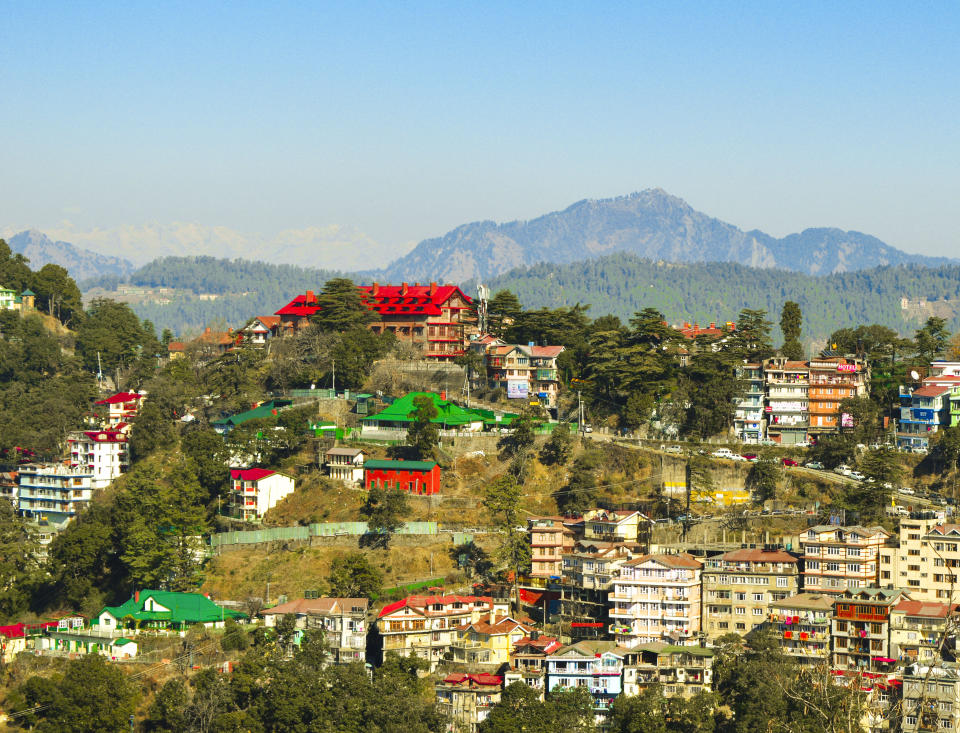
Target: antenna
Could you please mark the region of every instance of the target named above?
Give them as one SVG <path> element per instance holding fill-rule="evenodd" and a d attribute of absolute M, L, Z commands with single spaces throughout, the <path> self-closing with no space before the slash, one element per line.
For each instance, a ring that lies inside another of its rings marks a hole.
<path fill-rule="evenodd" d="M 97 354 L 98 366 L 98 371 L 97 375 L 98 385 L 99 387 L 103 379 L 102 369 L 101 362 L 100 353 L 98 350 Z"/>
<path fill-rule="evenodd" d="M 921 378 L 920 377 L 919 373 L 915 370 L 911 370 L 910 375 L 913 380 L 918 380 Z"/>

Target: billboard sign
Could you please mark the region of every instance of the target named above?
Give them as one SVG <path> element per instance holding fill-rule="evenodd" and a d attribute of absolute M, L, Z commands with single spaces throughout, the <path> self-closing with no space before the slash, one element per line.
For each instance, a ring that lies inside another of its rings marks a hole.
<path fill-rule="evenodd" d="M 527 399 L 528 397 L 529 383 L 525 380 L 507 380 L 507 397 L 510 399 Z"/>
<path fill-rule="evenodd" d="M 857 368 L 855 364 L 837 364 L 837 371 L 842 372 L 856 372 Z"/>
<path fill-rule="evenodd" d="M 841 428 L 854 428 L 854 420 L 852 415 L 848 413 L 841 413 Z"/>

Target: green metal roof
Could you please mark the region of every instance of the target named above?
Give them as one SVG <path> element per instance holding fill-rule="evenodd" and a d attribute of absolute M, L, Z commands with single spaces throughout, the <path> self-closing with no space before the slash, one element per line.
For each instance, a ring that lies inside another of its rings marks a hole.
<path fill-rule="evenodd" d="M 105 606 L 97 616 L 107 612 L 119 620 L 129 617 L 139 621 L 169 621 L 176 624 L 203 623 L 218 621 L 225 618 L 242 618 L 244 614 L 218 606 L 205 596 L 198 593 L 181 593 L 165 591 L 147 590 L 140 592 L 138 602 L 134 597 L 117 607 Z M 167 612 L 143 610 L 150 597 L 154 599 L 158 604 L 171 610 Z"/>
<path fill-rule="evenodd" d="M 426 392 L 411 392 L 396 401 L 380 412 L 362 419 L 366 421 L 409 423 L 414 421 L 412 415 L 416 408 L 413 401 L 419 397 L 428 397 L 433 403 L 439 414 L 431 422 L 443 425 L 462 425 L 479 422 L 489 425 L 498 423 L 506 425 L 513 421 L 518 415 L 510 413 L 506 413 L 501 416 L 501 420 L 497 422 L 495 413 L 490 410 L 474 408 L 463 408 L 449 401 L 441 399 L 436 393 Z"/>
<path fill-rule="evenodd" d="M 428 461 L 398 460 L 374 460 L 365 461 L 364 468 L 392 470 L 409 470 L 428 471 L 438 464 L 434 462 Z"/>
<path fill-rule="evenodd" d="M 278 410 L 292 405 L 292 400 L 282 400 L 278 399 L 268 401 L 253 409 L 224 418 L 212 421 L 211 425 L 227 425 L 236 426 L 253 419 L 261 419 L 273 417 L 273 410 Z"/>
<path fill-rule="evenodd" d="M 20 294 L 23 296 L 35 296 L 36 294 L 32 291 L 30 289 L 26 289 Z"/>
<path fill-rule="evenodd" d="M 113 645 L 123 645 L 131 643 L 135 643 L 133 640 L 123 637 L 119 637 L 113 641 Z"/>

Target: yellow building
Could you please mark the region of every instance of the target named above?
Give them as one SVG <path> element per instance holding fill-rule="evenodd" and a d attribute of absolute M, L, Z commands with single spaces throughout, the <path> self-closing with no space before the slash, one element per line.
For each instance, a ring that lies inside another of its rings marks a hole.
<path fill-rule="evenodd" d="M 458 630 L 458 638 L 451 645 L 453 661 L 471 664 L 487 664 L 499 666 L 510 662 L 510 654 L 517 643 L 532 631 L 533 627 L 524 624 L 508 616 L 500 616 L 490 613 L 475 622 L 465 625 Z"/>

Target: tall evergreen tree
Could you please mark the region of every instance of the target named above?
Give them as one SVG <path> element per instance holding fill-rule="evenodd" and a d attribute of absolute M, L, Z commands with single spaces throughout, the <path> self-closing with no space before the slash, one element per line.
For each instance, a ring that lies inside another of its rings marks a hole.
<path fill-rule="evenodd" d="M 789 300 L 784 303 L 781 313 L 780 326 L 784 337 L 784 341 L 781 351 L 786 358 L 793 360 L 801 360 L 804 356 L 802 345 L 800 341 L 802 322 L 802 313 L 798 303 Z"/>
<path fill-rule="evenodd" d="M 375 316 L 367 306 L 365 297 L 352 280 L 345 278 L 334 278 L 327 281 L 318 295 L 316 303 L 321 309 L 310 318 L 321 330 L 329 332 L 344 332 L 358 326 L 365 326 L 374 320 Z"/>

